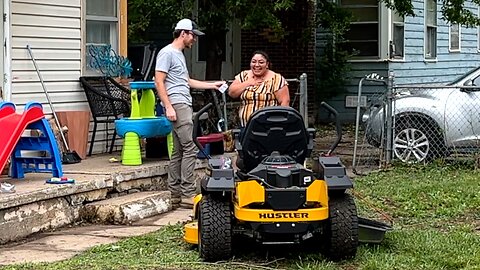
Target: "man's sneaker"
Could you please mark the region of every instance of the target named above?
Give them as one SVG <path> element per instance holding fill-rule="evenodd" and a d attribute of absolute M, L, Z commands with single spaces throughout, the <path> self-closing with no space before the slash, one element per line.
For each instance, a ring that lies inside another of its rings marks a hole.
<path fill-rule="evenodd" d="M 183 197 L 182 199 L 181 197 L 180 207 L 189 209 L 193 209 L 193 207 L 194 197 Z"/>

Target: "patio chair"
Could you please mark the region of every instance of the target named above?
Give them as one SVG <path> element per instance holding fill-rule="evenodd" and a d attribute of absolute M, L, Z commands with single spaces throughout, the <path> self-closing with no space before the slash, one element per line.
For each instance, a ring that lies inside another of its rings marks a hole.
<path fill-rule="evenodd" d="M 81 76 L 80 80 L 86 95 L 91 112 L 94 124 L 88 155 L 91 156 L 95 139 L 98 123 L 113 124 L 115 120 L 130 116 L 130 90 L 121 85 L 112 78 L 100 76 Z M 117 131 L 114 128 L 113 136 L 110 144 L 109 153 L 112 153 Z M 108 150 L 108 132 L 106 140 Z"/>

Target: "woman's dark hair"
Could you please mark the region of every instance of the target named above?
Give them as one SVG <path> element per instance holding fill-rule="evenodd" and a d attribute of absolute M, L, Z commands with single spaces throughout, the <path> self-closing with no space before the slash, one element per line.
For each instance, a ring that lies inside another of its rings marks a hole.
<path fill-rule="evenodd" d="M 271 64 L 270 61 L 270 59 L 267 53 L 261 50 L 255 50 L 257 51 L 253 51 L 255 52 L 253 53 L 251 58 L 257 54 L 260 54 L 261 55 L 266 59 L 267 63 Z"/>

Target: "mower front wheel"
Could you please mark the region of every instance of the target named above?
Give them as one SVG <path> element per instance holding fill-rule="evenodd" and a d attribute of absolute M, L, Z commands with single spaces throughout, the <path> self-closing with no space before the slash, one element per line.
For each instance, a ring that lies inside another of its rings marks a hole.
<path fill-rule="evenodd" d="M 354 257 L 356 253 L 358 245 L 358 218 L 355 203 L 353 197 L 347 193 L 337 194 L 329 198 L 329 218 L 327 228 L 327 239 L 326 256 L 335 261 Z"/>
<path fill-rule="evenodd" d="M 203 260 L 211 262 L 227 259 L 231 257 L 232 249 L 232 216 L 230 206 L 230 202 L 226 199 L 220 196 L 214 196 L 211 194 L 206 194 L 202 199 L 200 203 L 199 216 L 199 232 L 198 236 L 199 238 L 198 245 L 200 256 Z"/>

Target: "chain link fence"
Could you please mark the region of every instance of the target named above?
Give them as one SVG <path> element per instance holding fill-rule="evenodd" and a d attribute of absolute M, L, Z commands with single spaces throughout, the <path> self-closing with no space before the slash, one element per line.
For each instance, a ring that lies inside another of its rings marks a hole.
<path fill-rule="evenodd" d="M 462 81 L 448 85 L 423 85 L 393 86 L 393 72 L 386 78 L 376 78 L 385 85 L 385 92 L 370 96 L 367 108 L 357 107 L 356 131 L 353 162 L 352 167 L 355 173 L 362 174 L 374 169 L 383 168 L 395 161 L 406 163 L 426 163 L 438 159 L 447 159 L 452 162 L 462 162 L 469 161 L 477 163 L 480 146 L 480 87 L 472 85 L 472 80 L 468 80 L 468 76 Z M 359 98 L 361 95 L 361 82 L 359 88 Z"/>

